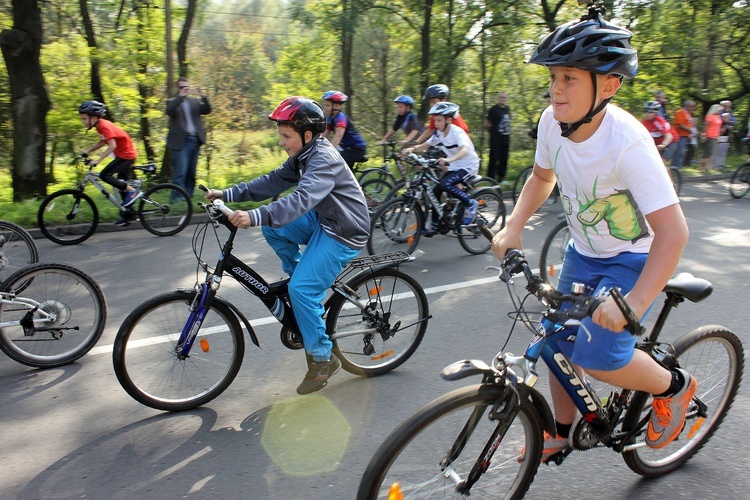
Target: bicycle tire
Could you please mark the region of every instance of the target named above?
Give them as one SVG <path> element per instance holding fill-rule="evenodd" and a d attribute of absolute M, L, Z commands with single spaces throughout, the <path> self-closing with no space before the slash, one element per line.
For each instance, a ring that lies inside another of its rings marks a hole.
<path fill-rule="evenodd" d="M 3 327 L 0 331 L 0 348 L 12 359 L 25 365 L 42 368 L 58 367 L 74 362 L 90 351 L 102 336 L 107 316 L 107 304 L 103 292 L 94 279 L 78 268 L 62 263 L 39 263 L 27 267 L 15 273 L 0 285 L 0 291 L 17 294 L 19 298 L 31 299 L 39 304 L 39 310 L 34 312 L 33 318 L 42 328 L 34 328 L 31 334 L 20 325 Z M 3 321 L 21 320 L 29 311 L 28 307 L 9 307 L 2 311 Z M 50 322 L 42 322 L 46 316 Z"/>
<path fill-rule="evenodd" d="M 396 198 L 383 203 L 372 218 L 371 223 L 371 233 L 367 243 L 367 248 L 370 255 L 400 251 L 404 251 L 410 254 L 415 250 L 419 242 L 422 230 L 425 226 L 424 222 L 425 218 L 421 207 L 417 201 L 404 198 Z"/>
<path fill-rule="evenodd" d="M 366 182 L 374 179 L 382 181 L 392 186 L 396 183 L 395 177 L 383 166 L 380 167 L 373 167 L 362 170 L 357 177 L 358 182 L 361 186 Z"/>
<path fill-rule="evenodd" d="M 561 220 L 554 226 L 545 239 L 540 252 L 539 263 L 539 269 L 541 278 L 548 284 L 556 289 L 564 260 L 566 249 L 571 237 L 569 228 L 566 220 Z"/>
<path fill-rule="evenodd" d="M 695 405 L 689 410 L 685 428 L 680 436 L 668 446 L 658 449 L 648 448 L 643 441 L 644 428 L 633 449 L 622 452 L 623 459 L 630 469 L 646 478 L 657 477 L 673 471 L 685 463 L 699 451 L 718 428 L 729 410 L 738 391 L 744 367 L 744 354 L 742 344 L 735 334 L 721 326 L 712 325 L 698 328 L 677 340 L 673 346 L 680 365 L 698 380 L 697 397 L 707 405 L 708 418 L 704 420 L 695 417 Z M 640 392 L 635 394 L 624 420 L 623 429 L 632 429 L 650 411 L 651 395 Z M 718 373 L 723 367 L 727 372 Z"/>
<path fill-rule="evenodd" d="M 214 300 L 201 326 L 188 358 L 180 359 L 176 351 L 177 342 L 190 314 L 189 308 L 195 296 L 195 292 L 179 290 L 163 294 L 150 299 L 139 306 L 127 317 L 119 329 L 114 342 L 113 359 L 114 371 L 121 386 L 134 399 L 142 404 L 159 410 L 176 412 L 193 409 L 209 402 L 226 390 L 235 378 L 243 360 L 245 345 L 240 325 L 234 313 L 224 304 Z"/>
<path fill-rule="evenodd" d="M 682 182 L 682 175 L 680 169 L 676 167 L 670 166 L 668 168 L 673 186 L 678 197 L 679 197 L 681 193 Z"/>
<path fill-rule="evenodd" d="M 427 498 L 426 492 L 433 494 L 430 498 L 446 498 L 465 497 L 457 492 L 457 482 L 465 479 L 469 470 L 483 455 L 483 450 L 489 445 L 498 422 L 488 418 L 486 412 L 503 396 L 505 388 L 493 385 L 472 385 L 448 393 L 431 402 L 406 419 L 388 436 L 372 458 L 360 482 L 357 500 L 373 500 L 383 498 Z M 518 410 L 486 470 L 475 485 L 481 498 L 521 499 L 529 488 L 539 467 L 542 451 L 542 424 L 536 411 L 531 404 L 522 404 Z M 451 450 L 460 446 L 458 457 L 449 464 L 442 465 Z M 391 490 L 396 488 L 403 496 L 388 497 Z M 517 460 L 521 448 L 525 448 L 523 460 Z M 468 425 L 472 420 L 475 426 Z"/>
<path fill-rule="evenodd" d="M 413 277 L 395 268 L 385 268 L 372 272 L 364 272 L 357 275 L 346 283 L 347 288 L 360 295 L 367 305 L 365 311 L 354 308 L 344 308 L 349 303 L 342 295 L 335 295 L 326 314 L 326 330 L 333 343 L 333 352 L 340 360 L 344 369 L 353 374 L 369 377 L 382 375 L 402 365 L 416 350 L 424 337 L 429 317 L 429 305 L 423 288 Z M 380 330 L 369 334 L 348 334 L 354 332 L 370 329 L 374 326 Z"/>
<path fill-rule="evenodd" d="M 477 219 L 483 219 L 490 230 L 495 233 L 502 229 L 505 225 L 506 215 L 506 210 L 502 196 L 493 188 L 489 187 L 477 190 L 472 193 L 472 198 L 478 202 L 477 215 Z M 475 222 L 469 225 L 460 227 L 458 231 L 458 239 L 460 244 L 468 253 L 476 255 L 486 253 L 491 247 L 491 242 L 479 231 Z"/>
<path fill-rule="evenodd" d="M 148 189 L 140 199 L 137 212 L 145 229 L 156 236 L 170 236 L 178 233 L 189 225 L 193 210 L 191 200 L 187 192 L 180 186 L 170 183 L 160 183 Z"/>
<path fill-rule="evenodd" d="M 729 189 L 730 195 L 735 199 L 743 198 L 750 190 L 750 162 L 746 162 L 746 163 L 737 168 L 737 169 L 733 174 L 730 180 Z"/>
<path fill-rule="evenodd" d="M 365 197 L 370 214 L 373 215 L 381 204 L 385 201 L 393 186 L 382 180 L 377 178 L 372 178 L 361 184 L 361 188 Z"/>
<path fill-rule="evenodd" d="M 385 196 L 384 202 L 393 199 L 399 198 L 405 194 L 406 181 L 402 179 L 396 182 L 393 186 L 389 193 Z"/>
<path fill-rule="evenodd" d="M 37 217 L 40 229 L 46 237 L 57 244 L 66 245 L 72 245 L 81 243 L 93 235 L 96 230 L 99 219 L 98 210 L 95 203 L 87 194 L 75 189 L 64 189 L 47 196 L 41 203 Z"/>
<path fill-rule="evenodd" d="M 516 204 L 521 191 L 525 183 L 531 175 L 533 171 L 533 165 L 525 168 L 521 171 L 514 182 L 513 187 L 513 201 L 514 205 Z"/>
<path fill-rule="evenodd" d="M 33 238 L 27 231 L 20 226 L 9 221 L 0 220 L 0 283 L 4 282 L 10 275 L 25 267 L 38 262 L 39 258 L 38 250 Z"/>

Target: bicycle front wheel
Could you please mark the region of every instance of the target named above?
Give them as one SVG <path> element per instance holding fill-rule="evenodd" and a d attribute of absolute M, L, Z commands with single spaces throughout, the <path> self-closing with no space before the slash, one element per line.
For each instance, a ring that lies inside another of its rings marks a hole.
<path fill-rule="evenodd" d="M 377 168 L 368 168 L 361 171 L 357 178 L 358 182 L 362 185 L 367 182 L 376 179 L 384 182 L 392 186 L 396 182 L 394 177 L 385 166 Z"/>
<path fill-rule="evenodd" d="M 136 308 L 125 320 L 116 335 L 113 353 L 114 370 L 118 380 L 127 393 L 137 401 L 147 406 L 163 411 L 184 411 L 203 405 L 221 394 L 231 383 L 238 373 L 244 354 L 244 340 L 238 320 L 229 308 L 218 301 L 214 301 L 203 322 L 191 350 L 187 356 L 182 356 L 179 339 L 190 315 L 189 307 L 195 296 L 195 292 L 175 291 L 152 298 Z"/>
<path fill-rule="evenodd" d="M 10 299 L 12 303 L 2 308 L 2 323 L 17 323 L 0 329 L 0 348 L 13 360 L 29 366 L 45 368 L 62 366 L 73 362 L 85 355 L 96 344 L 103 332 L 107 315 L 107 304 L 102 290 L 92 278 L 82 271 L 70 265 L 55 263 L 41 263 L 27 267 L 13 274 L 0 287 L 0 291 L 17 294 L 15 299 Z M 20 324 L 31 311 L 32 324 L 26 328 Z"/>
<path fill-rule="evenodd" d="M 163 183 L 155 186 L 146 191 L 140 199 L 137 212 L 143 225 L 149 232 L 158 236 L 168 236 L 176 234 L 183 230 L 190 222 L 192 214 L 192 204 L 189 196 L 185 190 L 177 185 L 169 183 Z"/>
<path fill-rule="evenodd" d="M 739 167 L 734 173 L 730 181 L 729 188 L 730 195 L 735 199 L 739 199 L 745 196 L 750 190 L 750 162 L 747 162 Z"/>
<path fill-rule="evenodd" d="M 384 441 L 371 460 L 360 482 L 357 500 L 399 498 L 465 498 L 472 492 L 482 498 L 505 499 L 521 499 L 530 486 L 540 463 L 542 450 L 542 426 L 538 415 L 531 405 L 495 405 L 503 396 L 505 388 L 491 385 L 475 385 L 453 391 L 429 403 L 407 419 Z M 495 449 L 486 468 L 470 491 L 461 491 L 472 468 L 483 460 L 488 460 L 488 449 Z M 499 421 L 492 412 L 501 410 Z M 518 459 L 522 449 L 524 458 Z"/>
<path fill-rule="evenodd" d="M 483 219 L 487 227 L 495 234 L 505 226 L 506 214 L 506 209 L 502 198 L 494 188 L 483 188 L 472 193 L 472 198 L 478 202 L 477 215 L 477 220 Z M 460 226 L 458 233 L 458 238 L 461 245 L 467 252 L 477 255 L 487 252 L 491 247 L 491 241 L 486 238 L 477 227 L 476 222 L 467 226 Z"/>
<path fill-rule="evenodd" d="M 630 469 L 645 477 L 658 477 L 674 470 L 682 465 L 698 452 L 718 428 L 732 405 L 740 384 L 744 367 L 744 354 L 742 344 L 735 334 L 721 326 L 705 326 L 692 331 L 679 339 L 673 345 L 680 366 L 691 374 L 698 381 L 698 391 L 688 411 L 685 427 L 677 439 L 664 448 L 656 449 L 648 448 L 644 441 L 645 426 L 640 436 L 623 453 L 623 458 Z M 651 395 L 637 392 L 625 417 L 623 429 L 631 429 L 651 411 Z M 706 406 L 706 417 L 699 415 L 699 402 Z"/>
<path fill-rule="evenodd" d="M 544 281 L 556 289 L 560 273 L 564 262 L 565 252 L 568 244 L 571 238 L 569 229 L 566 220 L 562 220 L 555 225 L 546 238 L 542 246 L 540 254 L 539 265 L 540 275 Z"/>
<path fill-rule="evenodd" d="M 83 192 L 73 189 L 65 189 L 56 192 L 46 197 L 40 206 L 37 218 L 40 229 L 45 236 L 54 242 L 63 245 L 69 245 L 81 243 L 93 235 L 98 224 L 99 217 L 97 207 L 91 198 Z"/>
<path fill-rule="evenodd" d="M 386 181 L 376 178 L 371 178 L 361 184 L 361 188 L 364 194 L 370 214 L 373 215 L 377 210 L 381 204 L 385 201 L 393 186 Z"/>
<path fill-rule="evenodd" d="M 34 263 L 38 262 L 38 250 L 33 239 L 29 233 L 21 227 L 9 221 L 0 220 L 0 283 L 6 280 L 9 276 L 22 268 Z"/>
<path fill-rule="evenodd" d="M 373 273 L 365 272 L 356 276 L 345 285 L 361 298 L 366 306 L 361 310 L 351 304 L 341 295 L 336 296 L 329 307 L 326 318 L 327 332 L 334 344 L 333 352 L 341 360 L 343 368 L 351 373 L 366 376 L 376 376 L 389 372 L 404 363 L 416 350 L 423 338 L 429 318 L 429 308 L 427 298 L 421 285 L 409 275 L 395 268 L 384 268 Z"/>
<path fill-rule="evenodd" d="M 421 231 L 424 227 L 424 216 L 421 208 L 415 199 L 397 198 L 383 203 L 373 217 L 371 223 L 371 233 L 367 243 L 369 255 L 399 251 L 404 251 L 410 254 L 416 249 L 421 235 Z"/>

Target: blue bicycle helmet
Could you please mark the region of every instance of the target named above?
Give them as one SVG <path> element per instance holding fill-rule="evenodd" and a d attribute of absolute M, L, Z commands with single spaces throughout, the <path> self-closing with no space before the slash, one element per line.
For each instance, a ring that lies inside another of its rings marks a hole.
<path fill-rule="evenodd" d="M 90 100 L 82 103 L 79 107 L 79 113 L 82 114 L 88 114 L 86 115 L 101 117 L 106 115 L 107 110 L 106 105 L 102 103 L 95 100 Z"/>
<path fill-rule="evenodd" d="M 413 107 L 415 102 L 413 98 L 411 96 L 405 95 L 401 95 L 399 96 L 393 100 L 393 102 L 400 103 Z"/>
<path fill-rule="evenodd" d="M 429 100 L 434 98 L 445 99 L 449 97 L 449 90 L 448 86 L 441 84 L 437 84 L 431 86 L 426 89 L 422 100 Z"/>

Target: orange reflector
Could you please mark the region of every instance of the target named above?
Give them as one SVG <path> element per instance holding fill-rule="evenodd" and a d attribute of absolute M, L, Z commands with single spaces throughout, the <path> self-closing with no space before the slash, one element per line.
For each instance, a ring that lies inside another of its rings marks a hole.
<path fill-rule="evenodd" d="M 204 352 L 209 352 L 210 348 L 209 342 L 204 338 L 201 338 L 199 343 L 201 348 L 203 351 Z"/>
<path fill-rule="evenodd" d="M 694 436 L 702 426 L 705 421 L 705 417 L 699 417 L 695 423 L 693 425 L 690 430 L 688 434 L 688 439 L 692 439 Z"/>
<path fill-rule="evenodd" d="M 375 296 L 379 294 L 382 290 L 382 287 L 380 286 L 375 286 L 369 290 L 369 295 L 371 296 Z"/>
<path fill-rule="evenodd" d="M 390 487 L 388 496 L 388 500 L 404 500 L 404 497 L 400 487 L 400 483 L 396 482 Z"/>
<path fill-rule="evenodd" d="M 553 265 L 550 265 L 549 268 L 548 272 L 549 276 L 554 276 L 555 274 L 555 270 Z"/>
<path fill-rule="evenodd" d="M 394 353 L 393 350 L 389 350 L 381 354 L 377 355 L 371 357 L 372 360 L 379 360 L 387 357 L 393 354 Z"/>
<path fill-rule="evenodd" d="M 486 204 L 486 200 L 482 199 L 478 200 L 478 205 L 481 206 L 485 206 Z"/>

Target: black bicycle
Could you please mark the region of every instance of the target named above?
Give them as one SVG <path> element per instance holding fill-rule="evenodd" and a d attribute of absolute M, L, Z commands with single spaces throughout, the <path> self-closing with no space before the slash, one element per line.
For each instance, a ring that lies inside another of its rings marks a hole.
<path fill-rule="evenodd" d="M 370 254 L 402 250 L 410 254 L 415 250 L 426 227 L 426 216 L 434 210 L 439 217 L 435 221 L 437 228 L 436 233 L 456 237 L 463 248 L 471 254 L 482 254 L 489 250 L 492 245 L 480 234 L 475 221 L 467 225 L 463 225 L 464 213 L 463 204 L 457 199 L 445 194 L 445 200 L 438 200 L 431 189 L 440 182 L 440 170 L 435 159 L 425 159 L 412 154 L 411 158 L 422 166 L 414 177 L 405 187 L 405 193 L 399 197 L 391 199 L 383 203 L 371 219 L 371 234 L 367 244 L 367 249 Z M 505 226 L 506 209 L 501 195 L 493 188 L 474 189 L 470 180 L 463 182 L 462 187 L 478 204 L 476 219 L 483 221 L 496 232 Z"/>
<path fill-rule="evenodd" d="M 732 198 L 737 199 L 743 198 L 750 190 L 750 161 L 748 161 L 738 167 L 732 176 L 729 185 L 729 191 Z"/>
<path fill-rule="evenodd" d="M 544 241 L 540 252 L 539 263 L 539 270 L 541 278 L 547 283 L 556 288 L 564 261 L 566 249 L 571 238 L 570 231 L 566 220 L 564 219 L 556 224 L 548 234 Z"/>
<path fill-rule="evenodd" d="M 84 192 L 87 185 L 92 184 L 114 205 L 119 209 L 122 217 L 136 216 L 148 231 L 158 236 L 169 236 L 180 232 L 189 224 L 192 214 L 192 205 L 189 195 L 182 187 L 171 183 L 160 183 L 144 187 L 142 180 L 132 179 L 128 181 L 134 188 L 145 188 L 143 196 L 137 200 L 132 209 L 124 207 L 117 195 L 110 191 L 100 181 L 100 174 L 93 171 L 90 158 L 84 158 L 83 162 L 88 168 L 81 182 L 73 189 L 60 190 L 45 197 L 39 209 L 37 218 L 42 233 L 53 242 L 64 245 L 78 244 L 92 236 L 96 230 L 99 220 L 98 208 L 92 198 Z M 156 175 L 156 164 L 152 163 L 146 165 L 134 166 L 132 170 L 142 172 L 148 180 Z"/>
<path fill-rule="evenodd" d="M 136 308 L 124 321 L 115 338 L 113 359 L 116 376 L 127 393 L 140 403 L 160 410 L 177 411 L 193 409 L 216 398 L 231 384 L 240 369 L 245 349 L 242 324 L 255 345 L 259 347 L 259 341 L 250 322 L 238 307 L 218 295 L 223 276 L 230 276 L 261 301 L 282 325 L 280 336 L 284 347 L 297 350 L 304 347 L 288 294 L 288 279 L 270 284 L 250 267 L 231 253 L 237 229 L 226 218 L 232 212 L 220 199 L 208 204 L 199 204 L 207 213 L 206 221 L 197 228 L 192 242 L 200 271 L 205 271 L 205 279 L 192 290 L 181 289 L 152 298 Z M 397 368 L 415 352 L 425 333 L 430 316 L 426 295 L 418 282 L 400 269 L 399 265 L 411 259 L 407 253 L 396 253 L 356 258 L 343 270 L 331 287 L 332 293 L 325 303 L 326 332 L 333 343 L 333 354 L 339 358 L 345 370 L 361 376 L 378 376 Z M 201 256 L 209 226 L 222 250 L 214 269 L 201 260 Z M 230 234 L 221 246 L 217 229 L 227 227 Z"/>
<path fill-rule="evenodd" d="M 650 334 L 642 337 L 637 346 L 667 368 L 682 367 L 698 379 L 698 391 L 689 406 L 686 423 L 679 437 L 665 448 L 651 449 L 644 441 L 651 410 L 651 394 L 605 386 L 596 392 L 584 377 L 580 377 L 557 344 L 575 334 L 580 320 L 591 314 L 599 302 L 574 285 L 575 292 L 563 295 L 532 274 L 521 250 L 510 250 L 502 262 L 502 277 L 506 281 L 515 306 L 514 325 L 521 321 L 535 336 L 522 356 L 499 352 L 488 365 L 478 360 L 462 360 L 445 368 L 440 375 L 450 381 L 481 375 L 482 383 L 455 390 L 427 404 L 399 425 L 385 440 L 371 460 L 360 482 L 358 500 L 386 498 L 462 498 L 474 493 L 483 498 L 521 499 L 532 483 L 542 458 L 543 430 L 556 435 L 554 419 L 547 401 L 534 387 L 538 379 L 536 364 L 540 357 L 574 402 L 580 413 L 570 430 L 569 447 L 546 460 L 559 466 L 572 451 L 607 447 L 622 455 L 629 468 L 644 477 L 658 477 L 679 468 L 701 449 L 723 421 L 738 391 L 744 367 L 744 351 L 738 336 L 722 326 L 710 325 L 697 328 L 670 344 L 657 341 L 670 311 L 686 299 L 697 303 L 712 294 L 711 283 L 684 273 L 667 283 L 665 303 Z M 539 315 L 529 312 L 513 286 L 513 276 L 520 274 L 526 281 L 526 290 L 546 307 Z M 628 320 L 628 330 L 642 335 L 643 329 L 618 290 L 610 291 Z"/>

